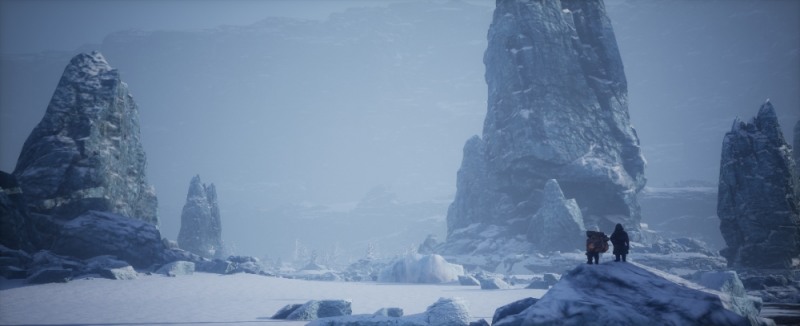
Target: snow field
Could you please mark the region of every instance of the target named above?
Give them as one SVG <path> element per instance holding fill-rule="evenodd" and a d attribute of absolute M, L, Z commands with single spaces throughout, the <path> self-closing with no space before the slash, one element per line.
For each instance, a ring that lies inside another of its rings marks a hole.
<path fill-rule="evenodd" d="M 434 285 L 411 284 L 311 281 L 287 279 L 247 274 L 223 275 L 203 273 L 196 273 L 189 276 L 167 277 L 160 275 L 143 275 L 134 280 L 79 279 L 66 283 L 23 286 L 20 280 L 0 280 L 0 325 L 27 324 L 146 324 L 150 325 L 167 324 L 217 323 L 227 325 L 251 325 L 255 324 L 282 325 L 303 325 L 308 322 L 275 321 L 268 318 L 288 303 L 302 303 L 314 299 L 347 299 L 352 301 L 353 314 L 371 314 L 383 307 L 401 307 L 406 315 L 421 313 L 441 297 L 460 297 L 467 303 L 472 320 L 484 318 L 490 321 L 495 309 L 501 306 L 526 297 L 541 297 L 547 291 L 518 288 L 506 290 L 482 290 L 476 286 L 461 286 L 456 284 Z"/>

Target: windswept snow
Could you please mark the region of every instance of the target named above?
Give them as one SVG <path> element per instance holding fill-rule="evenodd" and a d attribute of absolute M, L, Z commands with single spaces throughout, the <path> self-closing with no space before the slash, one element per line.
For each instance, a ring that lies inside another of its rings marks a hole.
<path fill-rule="evenodd" d="M 310 281 L 288 279 L 247 274 L 222 275 L 202 273 L 187 276 L 171 277 L 141 274 L 137 280 L 118 281 L 103 279 L 81 279 L 65 283 L 22 286 L 20 281 L 0 279 L 0 325 L 37 324 L 164 324 L 221 323 L 227 325 L 250 325 L 263 323 L 270 325 L 303 325 L 308 322 L 276 321 L 268 318 L 287 304 L 327 299 L 344 299 L 352 301 L 353 314 L 371 314 L 384 307 L 401 307 L 407 315 L 422 313 L 441 297 L 456 297 L 464 300 L 474 321 L 481 318 L 491 320 L 495 308 L 526 297 L 541 297 L 546 290 L 516 289 L 485 291 L 476 286 L 461 286 L 456 284 L 432 285 Z"/>

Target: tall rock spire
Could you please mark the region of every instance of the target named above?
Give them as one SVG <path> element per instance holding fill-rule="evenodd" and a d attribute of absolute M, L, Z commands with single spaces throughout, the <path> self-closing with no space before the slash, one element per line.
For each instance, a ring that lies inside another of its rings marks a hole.
<path fill-rule="evenodd" d="M 506 226 L 516 220 L 527 220 L 541 207 L 543 190 L 548 179 L 557 179 L 565 195 L 576 200 L 582 211 L 586 228 L 594 226 L 610 230 L 618 223 L 622 223 L 635 234 L 639 231 L 640 213 L 636 196 L 646 183 L 643 172 L 645 163 L 640 151 L 638 138 L 629 121 L 626 79 L 613 31 L 602 1 L 552 0 L 535 1 L 515 0 L 498 0 L 488 35 L 488 47 L 484 56 L 488 89 L 488 108 L 481 139 L 470 139 L 458 178 L 457 195 L 448 213 L 448 235 L 475 222 Z M 474 168 L 484 166 L 485 173 L 477 177 Z M 489 206 L 474 198 L 492 198 Z M 509 227 L 511 235 L 519 228 Z"/>
<path fill-rule="evenodd" d="M 221 234 L 221 221 L 216 192 L 214 184 L 206 185 L 202 183 L 199 174 L 191 179 L 187 197 L 187 201 L 183 208 L 181 218 L 181 226 L 178 237 L 178 246 L 183 249 L 207 258 L 215 258 L 223 253 Z"/>
<path fill-rule="evenodd" d="M 717 213 L 720 219 L 720 229 L 727 246 L 721 253 L 727 260 L 730 268 L 800 268 L 800 203 L 794 159 L 781 131 L 774 108 L 768 100 L 761 107 L 756 117 L 749 123 L 736 120 L 731 129 L 724 137 L 722 146 Z"/>
<path fill-rule="evenodd" d="M 73 58 L 65 69 L 44 116 L 25 142 L 14 172 L 32 212 L 53 215 L 61 219 L 71 219 L 88 210 L 111 212 L 157 225 L 157 201 L 154 189 L 146 180 L 146 157 L 141 143 L 137 107 L 125 83 L 121 81 L 119 72 L 111 67 L 99 52 L 79 54 Z"/>

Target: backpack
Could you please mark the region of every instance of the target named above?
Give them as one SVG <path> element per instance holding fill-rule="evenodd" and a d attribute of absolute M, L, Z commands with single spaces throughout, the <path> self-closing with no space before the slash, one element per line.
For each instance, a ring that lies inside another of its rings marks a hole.
<path fill-rule="evenodd" d="M 609 248 L 608 242 L 608 237 L 604 233 L 597 231 L 587 231 L 586 251 L 592 253 L 592 252 L 603 253 L 607 252 Z"/>

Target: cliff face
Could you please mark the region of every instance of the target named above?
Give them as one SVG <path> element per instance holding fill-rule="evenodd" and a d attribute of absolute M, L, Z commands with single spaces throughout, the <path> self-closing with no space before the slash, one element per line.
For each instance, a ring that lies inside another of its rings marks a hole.
<path fill-rule="evenodd" d="M 602 1 L 510 1 L 498 1 L 488 35 L 488 47 L 484 56 L 488 89 L 488 108 L 482 138 L 472 138 L 465 147 L 464 162 L 458 176 L 458 190 L 448 215 L 448 235 L 473 223 L 509 225 L 515 220 L 527 220 L 540 208 L 542 200 L 542 191 L 548 179 L 556 179 L 567 198 L 574 198 L 582 211 L 586 228 L 597 226 L 610 231 L 616 223 L 622 223 L 635 235 L 639 228 L 640 214 L 636 196 L 644 185 L 644 160 L 640 152 L 638 137 L 630 124 L 627 105 L 627 87 L 622 64 L 613 31 Z"/>
<path fill-rule="evenodd" d="M 180 248 L 207 258 L 215 258 L 222 253 L 221 226 L 221 222 L 215 187 L 213 184 L 207 185 L 203 184 L 198 174 L 191 180 L 186 202 L 183 208 L 181 219 L 181 226 L 178 238 L 178 244 Z"/>
<path fill-rule="evenodd" d="M 730 132 L 726 133 L 722 147 L 717 212 L 721 221 L 720 229 L 727 245 L 720 253 L 728 260 L 729 267 L 752 268 L 800 268 L 800 215 L 794 159 L 780 129 L 775 111 L 768 100 L 759 110 L 758 114 L 749 124 L 736 119 Z"/>
<path fill-rule="evenodd" d="M 110 66 L 99 52 L 76 55 L 65 69 L 44 116 L 25 142 L 13 174 L 19 182 L 31 212 L 51 215 L 61 219 L 71 219 L 89 210 L 105 211 L 140 220 L 157 226 L 157 201 L 153 187 L 145 180 L 146 157 L 141 143 L 137 107 L 125 83 L 121 81 L 119 72 Z"/>

